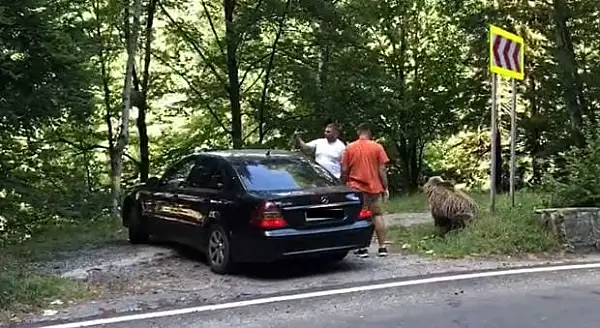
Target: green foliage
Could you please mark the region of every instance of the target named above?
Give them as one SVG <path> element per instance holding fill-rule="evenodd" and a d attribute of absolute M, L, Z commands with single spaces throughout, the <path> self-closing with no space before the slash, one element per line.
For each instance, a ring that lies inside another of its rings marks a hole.
<path fill-rule="evenodd" d="M 384 203 L 384 207 L 387 212 L 393 213 L 416 212 L 428 212 L 429 210 L 425 193 L 420 192 L 404 195 L 391 197 L 388 202 Z M 481 192 L 469 192 L 469 195 L 479 203 L 483 208 L 487 208 L 489 203 L 489 193 Z"/>
<path fill-rule="evenodd" d="M 0 208 L 3 208 L 4 228 L 0 230 L 0 244 L 6 240 L 18 240 L 26 234 L 31 235 L 41 227 L 67 222 L 92 220 L 103 215 L 109 200 L 105 181 L 102 181 L 102 174 L 106 170 L 94 157 L 98 154 L 90 147 L 86 147 L 86 142 L 92 142 L 93 138 L 86 134 L 88 129 L 75 124 L 71 125 L 64 124 L 59 128 L 43 125 L 38 131 L 39 137 L 18 138 L 16 137 L 3 139 L 4 148 L 0 151 L 0 157 L 4 165 L 4 170 L 0 170 Z"/>
<path fill-rule="evenodd" d="M 70 114 L 76 119 L 82 119 L 92 108 L 90 85 L 94 80 L 95 74 L 90 68 L 90 39 L 83 33 L 84 21 L 71 14 L 76 10 L 80 10 L 81 1 L 24 0 L 3 2 L 0 6 L 0 42 L 2 50 L 0 57 L 0 87 L 1 91 L 0 112 L 3 116 L 0 120 L 0 129 L 3 133 L 32 128 L 36 123 Z"/>
<path fill-rule="evenodd" d="M 521 192 L 516 195 L 516 207 L 510 208 L 508 197 L 502 197 L 498 199 L 496 213 L 492 215 L 484 209 L 482 218 L 463 230 L 449 233 L 445 238 L 437 237 L 434 232 L 433 223 L 406 228 L 393 228 L 390 233 L 396 244 L 406 251 L 427 255 L 452 258 L 459 258 L 470 256 L 517 255 L 531 253 L 553 252 L 560 249 L 560 244 L 556 237 L 544 229 L 539 222 L 539 218 L 534 213 L 534 209 L 546 206 L 549 195 L 536 193 Z"/>
<path fill-rule="evenodd" d="M 122 242 L 126 241 L 125 231 L 119 222 L 114 221 L 107 216 L 103 216 L 92 220 L 76 222 L 66 222 L 38 227 L 35 234 L 31 235 L 26 240 L 19 243 L 4 244 L 3 254 L 17 260 L 18 263 L 24 263 L 49 260 L 58 253 L 81 250 L 82 248 L 86 249 L 95 248 Z M 5 261 L 9 263 L 12 261 Z"/>
<path fill-rule="evenodd" d="M 83 283 L 57 277 L 42 273 L 35 267 L 34 262 L 50 260 L 61 252 L 77 251 L 83 248 L 91 248 L 114 244 L 125 240 L 124 232 L 120 224 L 105 216 L 94 220 L 72 223 L 56 224 L 38 228 L 32 236 L 24 241 L 17 243 L 4 244 L 0 256 L 0 312 L 0 321 L 11 315 L 26 313 L 49 306 L 50 302 L 59 299 L 64 302 L 86 298 L 96 295 L 96 291 Z"/>
<path fill-rule="evenodd" d="M 555 172 L 546 175 L 545 187 L 552 192 L 551 206 L 564 207 L 593 207 L 600 206 L 600 137 L 596 136 L 588 137 L 587 144 L 584 148 L 573 148 L 564 154 L 564 167 Z"/>
<path fill-rule="evenodd" d="M 383 204 L 384 210 L 389 213 L 396 213 L 419 212 L 424 212 L 428 211 L 425 194 L 421 193 L 414 193 L 405 195 L 401 196 L 392 196 L 389 201 Z"/>
<path fill-rule="evenodd" d="M 441 140 L 433 142 L 427 145 L 424 156 L 429 169 L 437 175 L 444 176 L 445 179 L 453 181 L 458 184 L 464 184 L 470 187 L 479 187 L 486 183 L 489 178 L 489 156 L 485 156 L 490 147 L 489 138 L 489 133 L 475 132 L 468 132 L 466 133 L 461 133 L 448 139 L 447 141 Z"/>
<path fill-rule="evenodd" d="M 53 276 L 39 274 L 30 268 L 18 268 L 1 266 L 2 274 L 0 277 L 0 321 L 5 321 L 2 319 L 10 319 L 11 316 L 30 312 L 44 307 L 48 307 L 51 302 L 57 299 L 68 300 L 81 299 L 93 295 L 93 291 L 82 283 Z"/>

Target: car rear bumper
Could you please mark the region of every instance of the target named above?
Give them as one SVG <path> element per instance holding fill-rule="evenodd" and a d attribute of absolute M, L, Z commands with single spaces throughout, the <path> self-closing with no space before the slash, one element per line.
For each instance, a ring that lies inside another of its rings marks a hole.
<path fill-rule="evenodd" d="M 232 236 L 232 246 L 233 256 L 236 262 L 270 262 L 286 258 L 305 257 L 316 256 L 349 251 L 357 248 L 368 247 L 371 241 L 374 228 L 372 221 L 358 221 L 348 225 L 308 230 L 294 229 L 284 229 L 256 232 L 256 234 Z"/>

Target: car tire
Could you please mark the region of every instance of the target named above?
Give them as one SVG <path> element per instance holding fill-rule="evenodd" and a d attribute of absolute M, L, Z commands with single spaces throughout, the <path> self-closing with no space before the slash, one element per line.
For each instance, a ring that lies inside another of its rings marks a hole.
<path fill-rule="evenodd" d="M 149 235 L 147 231 L 141 215 L 140 211 L 138 207 L 134 205 L 130 207 L 129 212 L 128 238 L 131 244 L 143 244 L 149 242 Z"/>
<path fill-rule="evenodd" d="M 221 225 L 214 223 L 209 226 L 207 237 L 206 254 L 206 258 L 212 272 L 219 274 L 227 274 L 232 272 L 234 268 L 234 265 L 231 254 L 231 243 L 228 235 Z"/>

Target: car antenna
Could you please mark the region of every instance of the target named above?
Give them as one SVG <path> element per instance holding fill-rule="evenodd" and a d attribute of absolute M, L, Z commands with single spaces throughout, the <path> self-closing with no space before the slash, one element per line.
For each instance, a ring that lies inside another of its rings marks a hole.
<path fill-rule="evenodd" d="M 271 152 L 270 148 L 268 151 L 267 149 L 266 156 L 270 156 Z"/>

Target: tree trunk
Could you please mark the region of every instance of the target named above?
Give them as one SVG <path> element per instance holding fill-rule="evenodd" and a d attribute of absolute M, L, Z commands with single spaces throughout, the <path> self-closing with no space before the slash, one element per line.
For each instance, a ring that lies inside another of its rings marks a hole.
<path fill-rule="evenodd" d="M 495 182 L 497 190 L 499 194 L 504 192 L 504 186 L 502 177 L 503 173 L 503 169 L 502 160 L 503 162 L 502 153 L 500 129 L 498 129 L 493 142 L 497 143 L 496 144 L 496 152 L 491 155 L 495 156 L 496 162 L 496 171 Z"/>
<path fill-rule="evenodd" d="M 150 165 L 149 160 L 149 140 L 147 130 L 146 118 L 147 106 L 147 101 L 142 94 L 142 98 L 139 103 L 138 110 L 138 116 L 136 122 L 137 130 L 138 128 L 139 138 L 140 164 L 139 166 L 140 178 L 140 182 L 146 182 L 149 176 L 149 169 Z"/>
<path fill-rule="evenodd" d="M 109 157 L 111 177 L 112 177 L 115 168 L 114 167 L 115 162 L 114 158 L 115 154 L 114 147 L 114 141 L 112 121 L 111 91 L 109 84 L 109 74 L 107 70 L 106 55 L 107 51 L 105 48 L 104 44 L 100 43 L 99 50 L 99 56 L 103 93 L 103 97 L 105 109 L 104 120 L 107 127 L 107 135 L 108 147 L 107 149 Z M 102 37 L 101 26 L 103 22 L 101 18 L 99 1 L 94 1 L 92 5 L 97 22 L 96 29 L 96 36 L 100 42 L 102 42 Z"/>
<path fill-rule="evenodd" d="M 283 33 L 285 20 L 291 1 L 292 0 L 287 0 L 286 3 L 285 10 L 282 14 L 279 23 L 278 29 L 275 38 L 273 42 L 268 64 L 265 75 L 264 83 L 261 97 L 261 101 L 259 105 L 259 143 L 262 144 L 265 136 L 265 131 L 264 127 L 265 123 L 265 109 L 267 98 L 267 94 L 270 77 L 274 64 L 275 54 L 276 56 L 277 45 Z"/>
<path fill-rule="evenodd" d="M 140 26 L 141 6 L 142 8 L 141 0 L 135 0 L 133 19 L 133 25 L 127 41 L 127 51 L 128 55 L 127 59 L 122 97 L 122 108 L 120 129 L 115 150 L 115 155 L 113 159 L 113 166 L 114 170 L 111 177 L 112 191 L 112 213 L 113 217 L 118 218 L 120 214 L 121 183 L 123 168 L 123 154 L 129 141 L 129 118 L 131 103 L 132 83 L 137 44 L 138 31 Z"/>
<path fill-rule="evenodd" d="M 237 54 L 239 42 L 239 35 L 235 28 L 234 21 L 234 15 L 236 0 L 224 0 L 225 30 L 226 30 L 227 60 L 228 82 L 228 92 L 230 101 L 232 121 L 231 132 L 232 143 L 235 150 L 243 147 L 241 113 L 239 77 L 238 71 Z"/>
<path fill-rule="evenodd" d="M 318 73 L 319 79 L 319 93 L 317 113 L 321 117 L 327 116 L 328 110 L 327 91 L 327 87 L 329 71 L 330 49 L 329 45 L 322 45 L 321 47 L 319 61 L 319 69 Z"/>
<path fill-rule="evenodd" d="M 405 189 L 410 192 L 417 190 L 418 187 L 418 183 L 422 160 L 422 148 L 416 139 L 400 137 L 395 143 L 403 168 L 403 177 Z"/>
<path fill-rule="evenodd" d="M 146 116 L 148 104 L 149 71 L 151 59 L 151 48 L 153 37 L 153 24 L 156 7 L 158 0 L 150 0 L 147 10 L 147 16 L 145 32 L 145 38 L 146 36 L 144 51 L 144 64 L 142 76 L 140 97 L 138 109 L 138 117 L 136 121 L 136 125 L 138 129 L 139 137 L 140 165 L 140 181 L 143 182 L 147 181 L 149 174 L 149 169 L 150 165 L 149 158 L 149 140 L 147 131 Z"/>
<path fill-rule="evenodd" d="M 409 191 L 412 192 L 416 191 L 418 188 L 418 179 L 420 172 L 420 161 L 419 154 L 420 150 L 418 144 L 418 140 L 411 138 L 409 142 L 409 151 L 408 155 L 409 159 L 408 161 L 409 165 L 408 186 Z"/>
<path fill-rule="evenodd" d="M 327 93 L 329 77 L 329 71 L 331 52 L 331 38 L 333 35 L 332 29 L 333 31 L 332 23 L 322 19 L 318 20 L 317 33 L 319 46 L 318 49 L 319 52 L 317 74 L 318 80 L 318 96 L 315 111 L 318 117 L 326 120 L 330 114 L 328 109 L 329 105 L 328 97 Z"/>
<path fill-rule="evenodd" d="M 531 99 L 530 97 L 531 115 L 531 119 L 534 124 L 533 128 L 531 130 L 531 134 L 530 138 L 531 142 L 530 149 L 530 155 L 532 159 L 532 183 L 536 185 L 541 183 L 542 176 L 542 172 L 539 164 L 539 152 L 540 148 L 539 135 L 539 129 L 537 124 L 537 120 L 539 116 L 539 107 L 537 99 L 535 78 L 532 74 L 530 77 Z"/>
<path fill-rule="evenodd" d="M 570 30 L 567 25 L 567 21 L 569 17 L 569 9 L 565 0 L 553 0 L 554 18 L 556 37 L 557 59 L 561 73 L 563 89 L 563 94 L 570 116 L 573 141 L 578 147 L 582 147 L 585 143 L 584 137 L 582 132 L 583 126 L 583 114 L 586 113 L 586 104 L 583 93 L 583 89 L 577 69 L 577 64 L 574 53 Z"/>

